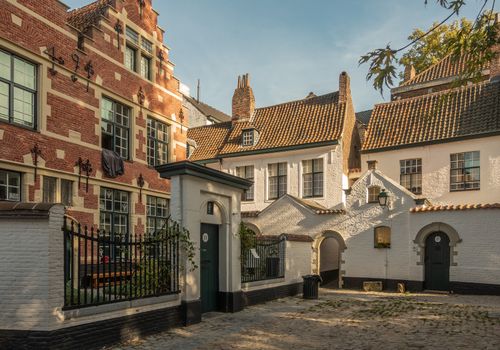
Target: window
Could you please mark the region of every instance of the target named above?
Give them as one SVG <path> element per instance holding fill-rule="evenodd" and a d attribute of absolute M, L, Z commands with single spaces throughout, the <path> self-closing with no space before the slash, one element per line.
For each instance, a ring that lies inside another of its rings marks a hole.
<path fill-rule="evenodd" d="M 148 165 L 155 166 L 163 164 L 168 163 L 169 157 L 168 158 L 169 150 L 169 126 L 166 124 L 158 121 L 158 120 L 148 117 L 147 122 L 147 133 L 148 137 L 147 144 L 147 157 Z"/>
<path fill-rule="evenodd" d="M 143 38 L 142 37 L 141 43 L 141 47 L 142 49 L 150 54 L 152 54 L 153 50 L 153 44 L 149 41 Z"/>
<path fill-rule="evenodd" d="M 101 114 L 102 120 L 101 126 L 102 130 L 102 147 L 117 152 L 123 159 L 128 159 L 129 155 L 129 122 L 131 113 L 131 109 L 128 107 L 119 103 L 103 97 Z"/>
<path fill-rule="evenodd" d="M 450 156 L 451 165 L 450 180 L 450 191 L 475 190 L 480 189 L 480 153 L 478 150 L 473 152 L 468 152 L 452 154 Z"/>
<path fill-rule="evenodd" d="M 72 206 L 73 186 L 73 182 L 69 180 L 64 179 L 60 179 L 53 177 L 47 176 L 43 176 L 43 189 L 42 193 L 43 199 L 41 200 L 45 203 L 61 203 L 67 206 Z M 57 189 L 60 188 L 60 191 Z"/>
<path fill-rule="evenodd" d="M 126 31 L 126 40 L 127 38 L 125 53 L 125 66 L 132 71 L 137 72 L 146 79 L 151 80 L 152 78 L 153 43 L 140 36 L 137 32 L 127 26 Z"/>
<path fill-rule="evenodd" d="M 281 163 L 268 164 L 269 177 L 268 182 L 268 199 L 275 199 L 279 198 L 287 193 L 287 165 L 286 161 Z"/>
<path fill-rule="evenodd" d="M 400 160 L 400 184 L 407 189 L 415 194 L 422 194 L 422 160 L 420 158 L 416 159 Z"/>
<path fill-rule="evenodd" d="M 126 27 L 126 38 L 128 41 L 137 45 L 139 44 L 139 34 L 135 31 L 129 27 Z"/>
<path fill-rule="evenodd" d="M 253 165 L 251 166 L 245 166 L 237 167 L 236 170 L 237 176 L 252 181 L 254 180 L 254 167 Z M 254 186 L 252 183 L 252 185 L 249 189 L 244 191 L 242 195 L 242 201 L 253 201 L 254 199 Z"/>
<path fill-rule="evenodd" d="M 35 121 L 37 94 L 37 66 L 16 56 L 0 50 L 0 120 L 32 128 L 36 127 Z"/>
<path fill-rule="evenodd" d="M 109 239 L 113 240 L 124 241 L 128 240 L 129 212 L 129 196 L 128 192 L 110 189 L 108 188 L 101 188 L 100 195 L 100 234 Z M 111 251 L 109 245 L 103 244 L 100 248 L 99 254 L 102 257 L 106 256 L 112 259 L 120 258 L 125 252 L 122 252 L 117 249 Z"/>
<path fill-rule="evenodd" d="M 242 145 L 245 146 L 250 146 L 254 145 L 254 130 L 252 129 L 248 129 L 250 130 L 243 130 L 242 135 Z"/>
<path fill-rule="evenodd" d="M 72 206 L 73 188 L 73 182 L 69 180 L 61 179 L 61 203 L 67 206 Z"/>
<path fill-rule="evenodd" d="M 0 201 L 4 200 L 9 201 L 21 201 L 21 175 L 20 173 L 3 170 L 0 170 Z"/>
<path fill-rule="evenodd" d="M 150 78 L 150 68 L 151 62 L 150 58 L 146 57 L 141 55 L 141 70 L 140 75 L 149 80 Z"/>
<path fill-rule="evenodd" d="M 147 225 L 146 229 L 149 234 L 153 234 L 165 228 L 167 223 L 167 219 L 169 215 L 169 200 L 164 198 L 156 197 L 147 195 Z"/>
<path fill-rule="evenodd" d="M 207 203 L 207 215 L 214 215 L 214 202 L 210 201 L 208 202 Z"/>
<path fill-rule="evenodd" d="M 379 226 L 381 227 L 376 227 L 374 230 L 374 247 L 377 248 L 390 248 L 391 244 L 391 228 L 386 226 Z"/>
<path fill-rule="evenodd" d="M 125 49 L 125 64 L 127 68 L 133 71 L 136 71 L 136 50 L 128 45 L 127 45 Z"/>
<path fill-rule="evenodd" d="M 368 203 L 378 203 L 378 197 L 381 191 L 381 188 L 378 186 L 372 186 L 368 188 Z"/>
<path fill-rule="evenodd" d="M 56 203 L 57 201 L 57 178 L 47 176 L 43 176 L 43 200 L 41 200 L 45 203 Z"/>
<path fill-rule="evenodd" d="M 323 197 L 323 159 L 319 158 L 321 159 L 305 160 L 302 162 L 303 172 L 303 198 L 318 197 Z"/>

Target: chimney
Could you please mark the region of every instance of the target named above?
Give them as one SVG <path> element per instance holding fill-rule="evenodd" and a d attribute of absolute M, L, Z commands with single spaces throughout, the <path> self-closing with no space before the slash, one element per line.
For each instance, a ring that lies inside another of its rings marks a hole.
<path fill-rule="evenodd" d="M 490 63 L 490 81 L 500 81 L 500 44 L 497 43 L 494 47 L 493 50 L 496 54 L 495 55 Z M 496 13 L 495 16 L 495 21 L 497 33 L 497 39 L 500 39 L 500 13 Z"/>
<path fill-rule="evenodd" d="M 250 118 L 254 111 L 255 107 L 255 100 L 252 88 L 250 86 L 249 77 L 248 73 L 242 76 L 238 76 L 238 82 L 237 87 L 234 92 L 232 100 L 232 122 L 242 119 Z"/>
<path fill-rule="evenodd" d="M 404 75 L 403 82 L 409 81 L 410 80 L 415 77 L 416 73 L 415 69 L 413 65 L 406 65 L 404 71 Z"/>
<path fill-rule="evenodd" d="M 377 168 L 377 163 L 379 163 L 375 160 L 368 160 L 367 163 L 368 170 L 376 170 Z"/>
<path fill-rule="evenodd" d="M 347 102 L 351 95 L 350 84 L 350 77 L 345 71 L 340 74 L 339 81 L 339 102 Z"/>

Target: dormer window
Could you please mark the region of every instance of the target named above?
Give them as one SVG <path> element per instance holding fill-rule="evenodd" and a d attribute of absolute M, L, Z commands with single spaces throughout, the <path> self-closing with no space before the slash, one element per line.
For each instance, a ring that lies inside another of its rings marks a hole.
<path fill-rule="evenodd" d="M 255 129 L 246 129 L 242 131 L 242 146 L 252 146 L 256 144 L 257 133 Z"/>

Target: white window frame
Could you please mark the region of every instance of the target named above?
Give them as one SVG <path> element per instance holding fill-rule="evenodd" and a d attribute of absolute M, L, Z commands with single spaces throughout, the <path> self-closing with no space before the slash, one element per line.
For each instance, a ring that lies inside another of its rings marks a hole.
<path fill-rule="evenodd" d="M 6 185 L 2 185 L 6 187 L 6 198 L 4 199 L 0 199 L 0 201 L 19 202 L 21 202 L 23 198 L 23 192 L 22 194 L 23 188 L 23 184 L 22 182 L 23 178 L 23 174 L 17 171 L 13 171 L 5 169 L 0 169 L 0 172 L 5 172 L 8 176 L 9 174 L 13 175 L 17 175 L 19 184 L 18 188 L 19 198 L 17 199 L 9 199 L 9 193 L 8 191 L 10 187 L 17 187 L 9 185 L 9 178 L 7 175 L 7 178 Z"/>
<path fill-rule="evenodd" d="M 154 53 L 155 49 L 155 46 L 153 42 L 145 38 L 140 33 L 129 26 L 126 26 L 125 37 L 126 42 L 126 46 L 135 52 L 135 60 L 134 58 L 135 67 L 131 70 L 138 74 L 146 80 L 153 81 L 155 61 Z M 147 60 L 149 66 L 146 75 L 143 64 L 143 59 Z M 129 71 L 131 68 L 127 66 L 126 57 L 127 53 L 125 48 L 124 64 Z M 133 39 L 128 34 L 129 31 L 137 36 L 137 40 Z"/>
<path fill-rule="evenodd" d="M 242 131 L 242 145 L 245 146 L 253 146 L 255 143 L 255 137 L 254 130 L 252 129 L 247 129 Z"/>

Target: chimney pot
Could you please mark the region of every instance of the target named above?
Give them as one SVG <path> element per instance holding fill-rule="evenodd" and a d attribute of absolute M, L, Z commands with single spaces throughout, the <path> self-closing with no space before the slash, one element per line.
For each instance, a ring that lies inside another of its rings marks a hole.
<path fill-rule="evenodd" d="M 351 95 L 350 84 L 350 78 L 347 72 L 343 71 L 340 75 L 339 80 L 339 101 L 342 102 L 347 102 Z"/>
<path fill-rule="evenodd" d="M 416 74 L 416 73 L 415 69 L 413 65 L 406 65 L 404 71 L 404 76 L 403 81 L 405 82 L 410 80 L 414 78 Z"/>
<path fill-rule="evenodd" d="M 377 163 L 379 163 L 375 160 L 369 160 L 367 161 L 368 169 L 369 170 L 376 170 L 377 168 Z"/>
<path fill-rule="evenodd" d="M 241 118 L 250 118 L 254 111 L 255 107 L 255 100 L 252 89 L 249 82 L 249 75 L 248 73 L 238 77 L 238 83 L 237 87 L 234 92 L 232 100 L 232 121 L 234 122 Z"/>

